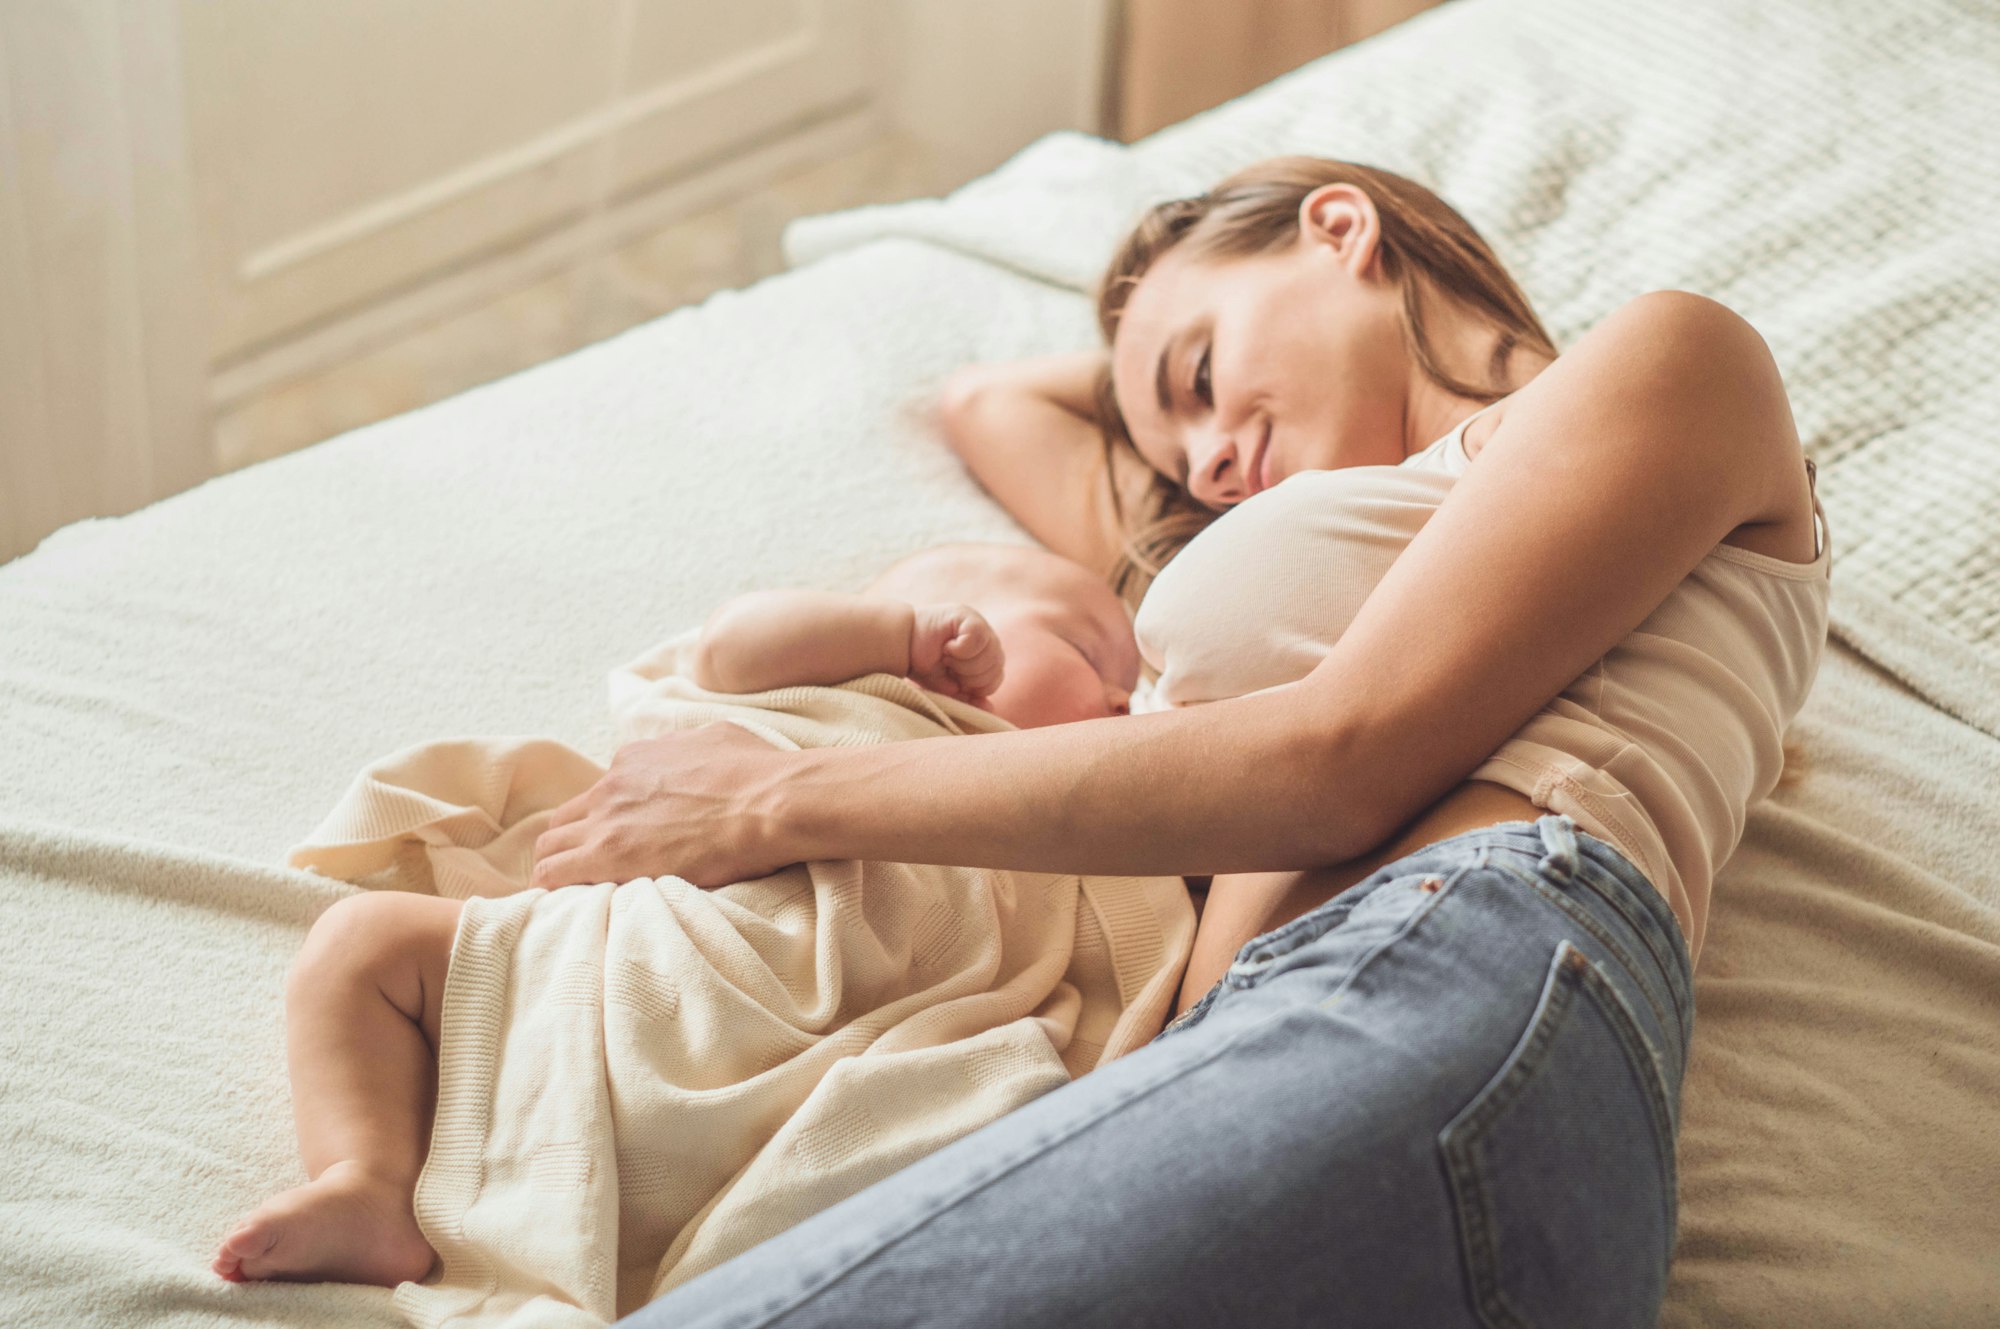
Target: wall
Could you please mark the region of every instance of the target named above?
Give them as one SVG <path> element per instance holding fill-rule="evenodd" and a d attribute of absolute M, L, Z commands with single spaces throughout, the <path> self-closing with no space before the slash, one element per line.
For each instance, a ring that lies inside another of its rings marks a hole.
<path fill-rule="evenodd" d="M 565 350 L 705 292 L 675 262 L 733 285 L 776 265 L 776 229 L 795 212 L 947 191 L 1054 128 L 1097 130 L 1109 0 L 743 0 L 725 5 L 692 0 L 238 0 L 65 0 L 59 4 L 0 4 L 0 559 L 71 519 L 127 511 L 234 465 L 245 464 Z M 729 264 L 702 254 L 719 218 L 739 228 Z"/>

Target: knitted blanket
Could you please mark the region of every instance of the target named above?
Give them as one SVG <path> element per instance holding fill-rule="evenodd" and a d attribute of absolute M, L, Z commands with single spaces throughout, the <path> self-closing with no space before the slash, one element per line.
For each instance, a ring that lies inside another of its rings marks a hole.
<path fill-rule="evenodd" d="M 289 863 L 375 887 L 423 890 L 466 899 L 443 999 L 436 1120 L 415 1200 L 420 1225 L 442 1259 L 429 1282 L 399 1287 L 396 1305 L 419 1326 L 600 1325 L 1149 1038 L 1164 1025 L 1192 939 L 1195 914 L 1179 878 L 1094 878 L 892 863 L 816 862 L 711 891 L 668 876 L 545 891 L 523 888 L 549 811 L 593 783 L 604 768 L 550 740 L 469 739 L 418 745 L 369 766 Z M 612 707 L 621 741 L 726 719 L 782 748 L 859 744 L 1007 728 L 1007 722 L 889 675 L 735 697 L 701 691 L 680 674 L 685 635 L 612 674 Z"/>

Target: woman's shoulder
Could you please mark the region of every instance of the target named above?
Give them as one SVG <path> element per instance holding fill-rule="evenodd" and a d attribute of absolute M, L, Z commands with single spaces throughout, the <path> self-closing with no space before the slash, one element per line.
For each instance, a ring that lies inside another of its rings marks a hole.
<path fill-rule="evenodd" d="M 1743 317 L 1721 301 L 1687 290 L 1665 288 L 1643 293 L 1627 301 L 1613 312 L 1612 317 L 1680 322 L 1690 326 L 1712 329 L 1719 326 L 1740 327 L 1754 331 Z"/>
<path fill-rule="evenodd" d="M 1598 322 L 1563 355 L 1564 360 L 1581 355 L 1592 360 L 1615 358 L 1624 363 L 1628 376 L 1643 375 L 1652 380 L 1646 386 L 1692 400 L 1703 400 L 1719 388 L 1773 401 L 1783 400 L 1782 382 L 1770 348 L 1752 324 L 1734 309 L 1712 298 L 1683 290 L 1655 290 L 1629 300 Z M 1715 382 L 1717 374 L 1727 375 L 1727 382 Z"/>
<path fill-rule="evenodd" d="M 1538 419 L 1588 426 L 1589 446 L 1614 445 L 1618 439 L 1652 440 L 1640 470 L 1694 470 L 1708 473 L 1736 491 L 1736 510 L 1754 513 L 1747 524 L 1796 521 L 1804 474 L 1802 449 L 1776 360 L 1766 342 L 1746 318 L 1719 301 L 1685 290 L 1658 290 L 1633 298 L 1605 317 L 1509 399 L 1499 427 L 1531 428 Z"/>
<path fill-rule="evenodd" d="M 1782 384 L 1770 349 L 1749 321 L 1720 301 L 1688 291 L 1664 288 L 1633 297 L 1596 323 L 1544 371 L 1492 407 L 1483 434 L 1490 434 L 1521 402 L 1547 398 L 1608 398 L 1645 392 L 1661 405 L 1699 405 L 1711 397 L 1716 372 L 1732 372 L 1734 381 L 1726 386 L 1768 406 L 1784 402 Z"/>

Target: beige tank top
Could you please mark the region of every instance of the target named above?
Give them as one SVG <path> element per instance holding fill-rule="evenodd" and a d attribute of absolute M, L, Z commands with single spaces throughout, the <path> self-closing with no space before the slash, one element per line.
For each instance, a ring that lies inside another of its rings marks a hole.
<path fill-rule="evenodd" d="M 1815 493 L 1818 555 L 1810 565 L 1793 563 L 1729 545 L 1718 545 L 1643 623 L 1511 737 L 1469 777 L 1505 785 L 1616 847 L 1661 891 L 1684 930 L 1692 958 L 1700 953 L 1714 875 L 1740 841 L 1748 807 L 1772 789 L 1783 764 L 1783 733 L 1812 686 L 1826 637 L 1830 536 Z M 1139 648 L 1158 679 L 1134 709 L 1155 709 L 1229 698 L 1295 682 L 1325 657 L 1383 574 L 1469 466 L 1462 435 L 1475 416 L 1402 464 L 1300 473 L 1232 508 L 1189 544 L 1152 583 L 1136 619 Z"/>

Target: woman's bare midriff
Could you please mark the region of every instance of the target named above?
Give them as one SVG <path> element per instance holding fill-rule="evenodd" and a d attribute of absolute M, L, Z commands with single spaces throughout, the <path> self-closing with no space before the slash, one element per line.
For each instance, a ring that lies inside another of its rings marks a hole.
<path fill-rule="evenodd" d="M 1377 869 L 1422 848 L 1467 831 L 1509 822 L 1536 820 L 1544 812 L 1523 795 L 1488 781 L 1472 780 L 1461 784 L 1374 851 L 1338 865 L 1301 871 L 1218 875 L 1211 882 L 1175 1013 L 1186 1011 L 1220 979 L 1244 943 L 1300 916 L 1372 874 Z"/>

